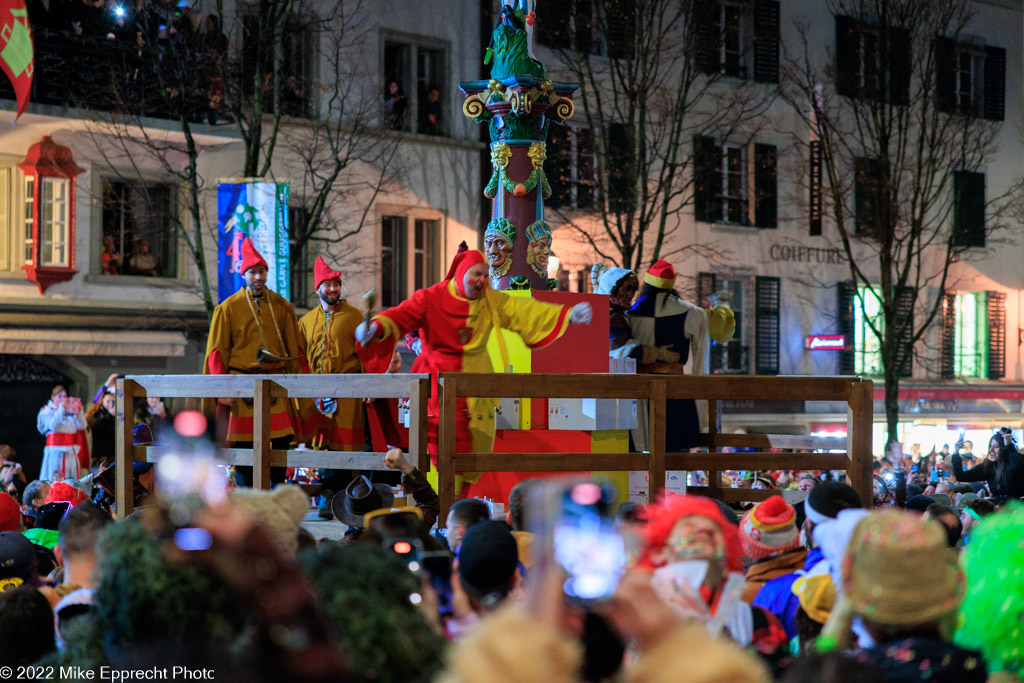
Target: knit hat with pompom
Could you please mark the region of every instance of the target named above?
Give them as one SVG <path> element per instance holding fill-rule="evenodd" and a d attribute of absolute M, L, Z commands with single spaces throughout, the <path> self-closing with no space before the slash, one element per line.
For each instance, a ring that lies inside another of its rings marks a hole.
<path fill-rule="evenodd" d="M 799 535 L 795 525 L 795 509 L 780 496 L 775 495 L 757 505 L 745 514 L 740 524 L 740 540 L 744 553 L 755 560 L 771 557 L 799 547 Z"/>

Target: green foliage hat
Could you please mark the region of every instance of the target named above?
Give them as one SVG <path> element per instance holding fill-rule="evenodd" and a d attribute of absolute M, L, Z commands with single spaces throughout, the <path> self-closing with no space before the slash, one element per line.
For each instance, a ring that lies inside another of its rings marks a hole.
<path fill-rule="evenodd" d="M 488 223 L 485 232 L 485 237 L 489 235 L 495 235 L 506 239 L 510 244 L 514 243 L 516 235 L 516 227 L 513 222 L 506 218 L 495 218 Z"/>

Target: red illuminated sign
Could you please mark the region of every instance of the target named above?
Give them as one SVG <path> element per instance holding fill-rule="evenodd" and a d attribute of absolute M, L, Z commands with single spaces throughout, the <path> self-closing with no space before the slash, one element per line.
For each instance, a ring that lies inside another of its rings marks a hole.
<path fill-rule="evenodd" d="M 846 340 L 845 335 L 810 335 L 807 339 L 807 348 L 810 350 L 843 350 L 846 346 Z"/>

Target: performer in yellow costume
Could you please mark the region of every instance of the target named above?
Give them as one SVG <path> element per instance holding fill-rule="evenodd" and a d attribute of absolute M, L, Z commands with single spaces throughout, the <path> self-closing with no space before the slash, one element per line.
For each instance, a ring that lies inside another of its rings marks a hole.
<path fill-rule="evenodd" d="M 330 269 L 321 257 L 317 257 L 314 269 L 314 282 L 321 304 L 299 319 L 300 347 L 311 372 L 318 374 L 338 374 L 361 373 L 362 367 L 356 352 L 355 329 L 363 319 L 360 311 L 343 299 L 341 273 Z M 322 399 L 303 403 L 302 431 L 307 443 L 318 448 L 341 451 L 362 451 L 365 445 L 364 428 L 364 411 L 361 399 Z"/>
<path fill-rule="evenodd" d="M 246 284 L 242 289 L 224 300 L 214 310 L 202 374 L 276 374 L 308 372 L 301 351 L 296 315 L 291 304 L 281 296 L 265 287 L 268 267 L 247 236 L 242 243 L 242 269 Z M 246 399 L 219 399 L 220 405 L 229 406 L 230 412 L 226 439 L 239 448 L 253 440 L 253 407 Z M 287 448 L 296 430 L 297 421 L 290 400 L 272 399 L 271 436 L 274 448 Z M 274 468 L 283 482 L 284 468 Z"/>
<path fill-rule="evenodd" d="M 445 280 L 428 288 L 416 291 L 410 299 L 375 316 L 368 326 L 362 324 L 356 334 L 362 348 L 360 354 L 367 372 L 383 372 L 389 364 L 395 342 L 408 332 L 419 328 L 423 349 L 412 367 L 412 372 L 430 372 L 435 386 L 428 404 L 429 453 L 436 455 L 440 406 L 437 391 L 437 373 L 446 371 L 491 372 L 493 368 L 485 346 L 492 330 L 501 327 L 520 334 L 528 348 L 540 348 L 553 342 L 563 334 L 570 323 L 589 324 L 592 314 L 589 304 L 581 303 L 571 308 L 527 298 L 512 297 L 490 288 L 486 260 L 480 251 L 465 251 L 456 256 Z M 457 399 L 456 448 L 457 452 L 490 452 L 493 448 L 495 430 L 494 399 L 461 398 Z"/>

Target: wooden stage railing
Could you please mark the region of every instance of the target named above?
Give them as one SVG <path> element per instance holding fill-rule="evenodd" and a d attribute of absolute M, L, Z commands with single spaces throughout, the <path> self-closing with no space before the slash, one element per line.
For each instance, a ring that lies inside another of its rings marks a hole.
<path fill-rule="evenodd" d="M 428 374 L 336 374 L 330 375 L 286 374 L 282 375 L 165 375 L 131 376 L 117 380 L 116 453 L 116 503 L 118 517 L 123 518 L 133 511 L 133 462 L 154 461 L 163 449 L 158 446 L 132 446 L 133 400 L 138 397 L 184 398 L 188 399 L 245 398 L 254 400 L 253 449 L 219 449 L 218 453 L 226 464 L 253 466 L 254 488 L 270 489 L 270 467 L 307 467 L 364 470 L 381 470 L 387 468 L 382 462 L 383 453 L 298 450 L 272 450 L 270 442 L 271 399 L 344 398 L 410 399 L 410 460 L 426 473 L 429 467 L 426 421 L 430 383 Z"/>
<path fill-rule="evenodd" d="M 455 472 L 532 471 L 648 471 L 650 501 L 663 489 L 666 470 L 708 470 L 708 486 L 687 488 L 692 493 L 718 498 L 727 502 L 762 500 L 780 491 L 722 488 L 721 470 L 815 469 L 846 470 L 848 480 L 867 504 L 872 498 L 872 452 L 873 382 L 854 377 L 774 376 L 680 376 L 653 374 L 491 374 L 441 373 L 439 381 L 441 396 L 438 469 L 442 520 L 455 499 Z M 528 453 L 504 454 L 455 452 L 456 399 L 462 397 L 648 399 L 651 450 L 645 453 Z M 776 400 L 841 401 L 848 405 L 847 439 L 790 436 L 721 434 L 720 400 Z M 666 399 L 707 399 L 710 431 L 701 436 L 710 453 L 665 453 L 665 426 L 673 417 L 666 414 Z M 719 449 L 725 446 L 755 448 L 756 452 L 722 453 Z M 844 448 L 844 452 L 822 453 L 811 450 Z M 770 448 L 793 449 L 798 452 L 769 452 Z"/>

